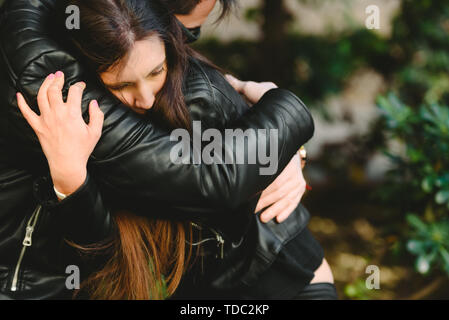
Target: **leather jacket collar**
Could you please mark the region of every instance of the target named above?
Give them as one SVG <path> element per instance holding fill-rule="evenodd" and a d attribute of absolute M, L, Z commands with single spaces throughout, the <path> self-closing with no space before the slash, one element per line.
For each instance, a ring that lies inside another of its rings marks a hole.
<path fill-rule="evenodd" d="M 201 26 L 194 28 L 188 28 L 183 25 L 178 19 L 177 21 L 182 30 L 183 34 L 185 38 L 185 42 L 188 43 L 192 43 L 196 41 L 200 38 L 201 34 Z"/>

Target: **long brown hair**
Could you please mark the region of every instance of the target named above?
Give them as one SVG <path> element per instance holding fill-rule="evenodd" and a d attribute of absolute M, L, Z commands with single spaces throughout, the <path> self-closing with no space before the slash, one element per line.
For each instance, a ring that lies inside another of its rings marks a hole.
<path fill-rule="evenodd" d="M 151 35 L 156 35 L 165 43 L 168 73 L 164 86 L 157 96 L 153 109 L 172 127 L 190 128 L 190 119 L 182 91 L 185 72 L 188 65 L 188 59 L 192 54 L 183 42 L 182 32 L 172 15 L 168 13 L 165 7 L 157 1 L 127 0 L 69 0 L 68 4 L 77 6 L 80 10 L 80 30 L 68 30 L 69 38 L 86 58 L 89 64 L 99 73 L 107 70 L 126 58 L 135 41 L 144 39 Z M 192 232 L 191 223 L 154 220 L 137 216 L 130 213 L 121 212 L 115 214 L 118 236 L 106 246 L 98 246 L 92 249 L 77 247 L 85 251 L 112 249 L 112 255 L 101 270 L 91 275 L 83 284 L 83 288 L 92 299 L 163 299 L 173 294 L 178 286 L 182 276 L 188 266 L 192 251 L 191 245 L 186 245 L 186 240 L 191 244 Z"/>
<path fill-rule="evenodd" d="M 157 114 L 171 127 L 190 128 L 190 119 L 182 91 L 185 73 L 188 65 L 188 60 L 192 53 L 191 49 L 184 44 L 182 31 L 174 16 L 168 13 L 166 7 L 156 0 L 147 1 L 135 0 L 68 0 L 68 5 L 76 5 L 80 11 L 80 29 L 65 30 L 69 39 L 79 50 L 91 68 L 95 70 L 98 74 L 111 69 L 128 58 L 128 54 L 133 47 L 135 42 L 146 39 L 151 36 L 156 36 L 165 43 L 168 73 L 164 86 L 157 95 L 153 110 Z"/>
<path fill-rule="evenodd" d="M 82 295 L 88 295 L 89 299 L 114 300 L 161 300 L 170 297 L 177 288 L 192 256 L 192 233 L 191 224 L 158 220 L 153 220 L 126 212 L 116 212 L 113 217 L 118 230 L 118 236 L 107 242 L 87 247 L 83 247 L 73 243 L 69 243 L 85 255 L 102 256 L 109 254 L 108 258 L 101 269 L 91 274 L 81 285 L 81 289 L 75 293 L 75 297 Z"/>

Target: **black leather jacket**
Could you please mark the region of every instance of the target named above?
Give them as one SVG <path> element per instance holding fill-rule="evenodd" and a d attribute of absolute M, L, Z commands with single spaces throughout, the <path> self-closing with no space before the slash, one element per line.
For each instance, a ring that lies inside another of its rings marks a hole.
<path fill-rule="evenodd" d="M 41 194 L 39 186 L 49 182 L 41 179 L 32 184 L 36 177 L 47 172 L 46 161 L 36 137 L 18 111 L 15 101 L 15 91 L 21 91 L 29 103 L 35 107 L 37 90 L 46 75 L 57 70 L 64 70 L 69 85 L 82 79 L 88 83 L 82 110 L 87 110 L 87 101 L 96 98 L 105 114 L 105 123 L 102 137 L 90 160 L 89 167 L 101 189 L 107 194 L 119 195 L 124 203 L 135 203 L 135 211 L 156 217 L 158 212 L 164 216 L 215 223 L 223 226 L 223 232 L 230 241 L 238 241 L 251 226 L 251 216 L 239 214 L 243 209 L 254 208 L 259 193 L 276 177 L 259 175 L 260 165 L 217 164 L 207 165 L 175 165 L 170 162 L 169 153 L 175 142 L 170 141 L 169 131 L 162 126 L 134 114 L 105 91 L 74 57 L 52 40 L 48 18 L 54 5 L 54 0 L 29 1 L 13 0 L 4 5 L 0 19 L 0 100 L 0 144 L 2 148 L 2 165 L 0 175 L 0 222 L 0 292 L 10 298 L 42 298 L 59 297 L 64 290 L 64 265 L 72 260 L 58 253 L 63 245 L 63 237 L 83 243 L 91 243 L 106 238 L 113 229 L 100 197 L 96 197 L 95 184 L 88 181 L 78 194 L 81 204 L 93 203 L 101 214 L 84 217 L 83 213 L 89 212 L 86 207 L 75 210 L 78 214 L 55 215 L 54 212 L 64 212 L 63 205 L 70 203 L 75 196 L 57 205 L 59 209 L 51 209 L 55 195 Z M 228 128 L 278 129 L 279 172 L 285 167 L 293 155 L 313 134 L 313 121 L 304 105 L 290 92 L 279 89 L 270 91 L 252 108 L 239 117 L 242 106 L 235 93 L 223 92 L 221 79 L 199 75 L 187 78 L 186 100 L 194 119 L 196 114 L 210 118 L 211 127 L 215 127 L 214 122 L 226 123 Z M 281 246 L 283 239 L 296 232 L 304 225 L 304 214 L 294 229 L 291 222 L 280 232 L 281 238 L 271 243 L 271 252 L 275 253 Z M 34 228 L 32 246 L 23 245 L 27 222 L 33 227 L 35 209 L 40 204 L 44 207 Z M 230 145 L 223 145 L 224 152 L 239 153 Z M 103 225 L 102 232 L 88 229 L 92 225 Z M 259 140 L 250 137 L 249 144 L 257 144 Z M 14 281 L 17 291 L 10 291 Z M 155 210 L 144 210 L 150 206 Z"/>

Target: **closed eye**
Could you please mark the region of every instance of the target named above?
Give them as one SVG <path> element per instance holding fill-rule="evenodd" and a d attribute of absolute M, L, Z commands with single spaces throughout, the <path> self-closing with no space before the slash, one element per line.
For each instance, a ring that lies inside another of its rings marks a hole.
<path fill-rule="evenodd" d="M 115 91 L 119 91 L 125 89 L 125 88 L 131 86 L 128 84 L 120 84 L 122 85 L 114 86 L 108 86 L 109 89 Z"/>
<path fill-rule="evenodd" d="M 165 71 L 165 69 L 163 65 L 159 70 L 154 71 L 151 73 L 150 73 L 148 77 L 154 77 L 159 75 Z"/>

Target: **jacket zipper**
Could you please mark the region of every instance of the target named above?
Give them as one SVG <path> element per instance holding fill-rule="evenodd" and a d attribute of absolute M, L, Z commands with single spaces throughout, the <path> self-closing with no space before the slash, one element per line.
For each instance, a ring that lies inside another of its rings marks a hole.
<path fill-rule="evenodd" d="M 220 258 L 223 259 L 224 259 L 224 245 L 225 241 L 221 235 L 218 232 L 211 228 L 207 228 L 215 235 L 215 238 L 208 238 L 196 243 L 192 243 L 192 245 L 198 245 L 205 242 L 213 240 L 217 241 L 217 248 L 219 245 L 220 249 Z M 192 222 L 192 225 L 200 230 L 202 230 L 202 227 Z"/>
<path fill-rule="evenodd" d="M 42 207 L 43 206 L 39 205 L 37 207 L 30 218 L 27 224 L 25 235 L 25 236 L 22 243 L 23 245 L 22 249 L 19 256 L 18 262 L 17 262 L 13 278 L 11 287 L 11 291 L 17 291 L 17 285 L 19 272 L 22 261 L 27 247 L 30 247 L 32 244 L 32 235 L 40 214 Z"/>

